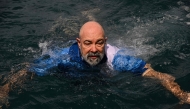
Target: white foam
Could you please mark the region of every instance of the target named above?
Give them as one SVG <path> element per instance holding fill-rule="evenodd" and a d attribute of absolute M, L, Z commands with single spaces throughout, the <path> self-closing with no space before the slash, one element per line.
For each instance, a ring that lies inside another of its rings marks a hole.
<path fill-rule="evenodd" d="M 153 39 L 150 34 L 152 34 L 152 31 L 149 29 L 153 29 L 155 28 L 151 27 L 153 25 L 147 24 L 139 26 L 137 26 L 135 27 L 123 34 L 122 33 L 118 34 L 115 34 L 115 38 L 114 38 L 110 40 L 109 41 L 109 42 L 114 42 L 114 44 L 112 43 L 110 44 L 116 45 L 118 47 L 122 49 L 125 48 L 129 49 L 133 51 L 134 51 L 132 55 L 135 56 L 139 56 L 146 60 L 151 56 L 155 54 L 155 53 L 159 51 L 156 49 L 154 45 L 144 44 L 152 40 Z M 124 37 L 121 37 L 122 36 Z"/>
<path fill-rule="evenodd" d="M 41 42 L 38 44 L 40 48 L 42 51 L 42 55 L 47 54 L 48 50 L 47 48 L 48 44 L 48 42 L 44 41 L 46 42 Z"/>
<path fill-rule="evenodd" d="M 27 47 L 29 48 L 24 48 L 23 51 L 36 52 L 32 47 Z"/>
<path fill-rule="evenodd" d="M 184 6 L 179 7 L 183 9 L 186 10 L 184 11 L 190 12 L 190 8 L 189 7 L 184 5 Z"/>
<path fill-rule="evenodd" d="M 180 1 L 178 1 L 177 4 L 180 5 L 184 5 L 184 2 Z"/>
<path fill-rule="evenodd" d="M 190 22 L 186 22 L 187 25 L 190 25 Z"/>
<path fill-rule="evenodd" d="M 190 13 L 185 16 L 188 18 L 190 18 Z"/>

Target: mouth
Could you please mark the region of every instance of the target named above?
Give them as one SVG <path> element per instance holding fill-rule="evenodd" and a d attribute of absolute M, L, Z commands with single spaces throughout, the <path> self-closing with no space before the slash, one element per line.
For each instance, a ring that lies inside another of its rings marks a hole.
<path fill-rule="evenodd" d="M 89 56 L 89 58 L 94 60 L 98 58 L 100 56 Z"/>

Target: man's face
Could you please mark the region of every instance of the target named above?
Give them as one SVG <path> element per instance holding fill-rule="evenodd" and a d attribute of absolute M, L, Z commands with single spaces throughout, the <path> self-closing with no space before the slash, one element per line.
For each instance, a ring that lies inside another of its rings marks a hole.
<path fill-rule="evenodd" d="M 80 38 L 77 38 L 77 41 L 83 58 L 86 62 L 92 66 L 94 66 L 98 64 L 103 58 L 104 54 L 104 49 L 106 41 L 106 37 L 105 39 L 104 34 L 103 32 L 88 31 L 90 32 L 84 32 Z"/>

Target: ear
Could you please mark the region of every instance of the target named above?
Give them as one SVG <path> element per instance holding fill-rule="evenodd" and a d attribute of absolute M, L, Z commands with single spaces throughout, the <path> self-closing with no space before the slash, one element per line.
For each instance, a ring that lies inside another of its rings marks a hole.
<path fill-rule="evenodd" d="M 78 44 L 79 48 L 80 48 L 81 45 L 80 38 L 76 38 L 76 40 Z"/>
<path fill-rule="evenodd" d="M 107 41 L 107 37 L 105 37 L 105 44 Z"/>

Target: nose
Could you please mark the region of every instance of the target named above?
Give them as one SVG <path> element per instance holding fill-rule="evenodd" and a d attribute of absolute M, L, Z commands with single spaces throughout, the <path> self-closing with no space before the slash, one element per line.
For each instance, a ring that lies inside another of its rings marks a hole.
<path fill-rule="evenodd" d="M 91 52 L 95 52 L 93 53 L 97 52 L 97 49 L 95 44 L 93 44 L 91 48 Z"/>

